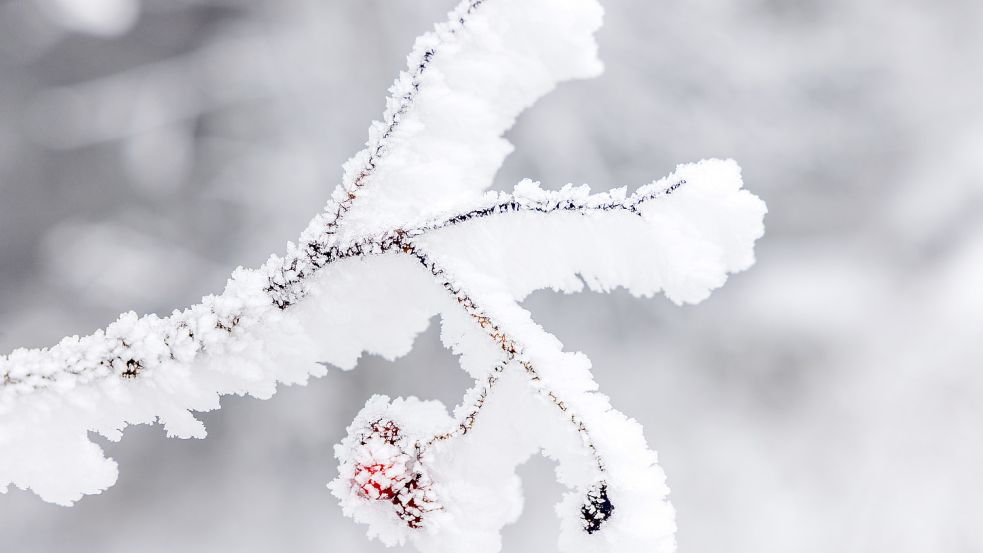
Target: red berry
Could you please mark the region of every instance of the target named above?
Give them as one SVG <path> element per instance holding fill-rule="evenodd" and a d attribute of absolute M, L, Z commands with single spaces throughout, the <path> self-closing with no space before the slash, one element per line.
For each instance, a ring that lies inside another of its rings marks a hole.
<path fill-rule="evenodd" d="M 402 483 L 397 479 L 387 477 L 386 472 L 392 469 L 393 465 L 377 464 L 370 465 L 356 465 L 352 484 L 358 489 L 360 495 L 368 499 L 375 499 L 392 500 L 397 494 L 398 488 L 402 487 Z"/>
<path fill-rule="evenodd" d="M 410 528 L 424 527 L 426 513 L 441 509 L 434 499 L 430 481 L 418 456 L 410 449 L 416 447 L 402 433 L 395 421 L 381 419 L 368 425 L 353 453 L 356 460 L 351 478 L 351 486 L 358 496 L 368 501 L 384 501 L 392 504 L 394 514 Z"/>

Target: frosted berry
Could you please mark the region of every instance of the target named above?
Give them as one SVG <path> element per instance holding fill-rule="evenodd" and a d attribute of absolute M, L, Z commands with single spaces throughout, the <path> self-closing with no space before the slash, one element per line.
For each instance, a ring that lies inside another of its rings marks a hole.
<path fill-rule="evenodd" d="M 410 528 L 419 528 L 424 525 L 426 513 L 440 509 L 434 498 L 432 483 L 418 454 L 417 446 L 401 433 L 399 426 L 392 420 L 377 420 L 364 429 L 352 451 L 353 466 L 351 476 L 351 485 L 357 496 L 365 500 L 387 502 L 392 505 L 395 515 Z"/>

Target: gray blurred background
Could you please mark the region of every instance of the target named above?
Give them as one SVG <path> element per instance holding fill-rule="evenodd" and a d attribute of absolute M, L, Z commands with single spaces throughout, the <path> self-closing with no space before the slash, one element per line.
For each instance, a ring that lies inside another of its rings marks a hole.
<path fill-rule="evenodd" d="M 615 405 L 641 421 L 670 478 L 682 552 L 972 552 L 983 550 L 983 352 L 983 34 L 983 4 L 977 0 L 712 0 L 611 2 L 599 42 L 608 72 L 598 80 L 566 84 L 522 116 L 510 136 L 516 146 L 496 184 L 505 189 L 527 175 L 551 186 L 587 182 L 598 188 L 640 185 L 700 157 L 733 157 L 743 164 L 747 186 L 767 201 L 770 211 L 757 265 L 695 308 L 627 296 L 536 294 L 526 302 L 541 324 L 593 359 L 598 380 Z M 220 290 L 235 265 L 255 266 L 296 236 L 340 179 L 340 164 L 360 147 L 414 38 L 442 17 L 456 0 L 0 0 L 0 351 L 52 344 L 64 335 L 92 332 L 125 310 L 165 313 Z M 228 397 L 220 411 L 203 415 L 210 433 L 205 441 L 167 440 L 158 427 L 131 427 L 122 442 L 105 446 L 122 467 L 118 485 L 67 510 L 17 490 L 0 497 L 0 550 L 6 552 L 382 552 L 345 518 L 323 485 L 336 474 L 331 447 L 370 394 L 415 395 L 455 403 L 469 382 L 431 328 L 410 355 L 394 363 L 368 356 L 353 373 L 334 371 L 304 388 L 285 388 L 270 402 Z M 521 469 L 527 492 L 526 513 L 505 535 L 505 552 L 555 552 L 558 524 L 551 509 L 561 493 L 549 462 L 537 458 Z"/>

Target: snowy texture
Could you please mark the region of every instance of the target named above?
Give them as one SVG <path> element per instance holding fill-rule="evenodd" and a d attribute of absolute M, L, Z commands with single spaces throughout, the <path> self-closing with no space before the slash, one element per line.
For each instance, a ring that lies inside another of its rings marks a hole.
<path fill-rule="evenodd" d="M 351 369 L 364 351 L 394 358 L 407 353 L 432 316 L 442 315 L 442 338 L 476 382 L 452 415 L 436 402 L 372 398 L 339 447 L 340 475 L 330 486 L 346 511 L 385 543 L 414 542 L 422 551 L 498 551 L 501 527 L 517 518 L 522 506 L 515 468 L 538 451 L 558 461 L 557 478 L 570 490 L 558 507 L 563 551 L 672 551 L 675 525 L 664 476 L 637 423 L 612 408 L 594 381 L 585 355 L 565 352 L 559 341 L 536 324 L 517 302 L 538 289 L 607 291 L 621 286 L 639 297 L 664 292 L 674 303 L 700 302 L 730 274 L 752 265 L 754 241 L 763 233 L 764 203 L 743 189 L 739 169 L 733 161 L 709 160 L 679 167 L 673 175 L 628 193 L 624 188 L 593 195 L 585 185 L 551 192 L 525 180 L 510 194 L 484 193 L 511 147 L 502 136 L 522 110 L 563 80 L 595 76 L 600 70 L 591 33 L 600 26 L 601 8 L 592 0 L 470 0 L 451 13 L 450 21 L 418 40 L 406 71 L 394 84 L 383 122 L 373 124 L 367 147 L 346 164 L 344 179 L 329 203 L 282 258 L 274 256 L 260 270 L 237 269 L 222 294 L 165 318 L 126 314 L 105 330 L 86 337 L 70 337 L 48 350 L 17 350 L 0 360 L 0 485 L 30 488 L 45 500 L 66 505 L 114 484 L 117 468 L 86 435 L 91 430 L 117 441 L 128 424 L 161 422 L 169 436 L 204 438 L 205 430 L 191 412 L 218 409 L 220 395 L 273 396 L 278 383 L 302 383 L 325 372 L 324 363 Z"/>

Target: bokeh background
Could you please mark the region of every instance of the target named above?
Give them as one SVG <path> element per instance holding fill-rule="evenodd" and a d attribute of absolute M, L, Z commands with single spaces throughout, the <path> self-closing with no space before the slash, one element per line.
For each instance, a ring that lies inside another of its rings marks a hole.
<path fill-rule="evenodd" d="M 615 405 L 641 421 L 668 474 L 678 515 L 682 553 L 973 552 L 983 550 L 983 182 L 983 4 L 977 0 L 687 0 L 607 3 L 608 15 L 598 39 L 608 70 L 601 79 L 566 84 L 523 115 L 509 136 L 518 147 L 497 178 L 502 189 L 528 176 L 552 186 L 588 182 L 599 188 L 640 185 L 701 157 L 732 157 L 742 162 L 748 187 L 768 202 L 770 210 L 757 264 L 695 308 L 614 295 L 535 294 L 526 303 L 541 324 L 593 359 L 598 380 Z M 455 0 L 0 0 L 0 351 L 54 344 L 62 335 L 92 332 L 126 310 L 165 313 L 219 290 L 235 265 L 256 266 L 295 237 L 340 180 L 340 164 L 360 147 L 414 38 L 444 16 Z M 331 447 L 370 394 L 416 395 L 455 403 L 469 383 L 431 327 L 408 356 L 393 363 L 367 356 L 354 372 L 335 371 L 303 388 L 285 388 L 270 402 L 227 397 L 221 411 L 203 415 L 210 433 L 206 441 L 165 440 L 159 427 L 130 427 L 123 441 L 105 446 L 122 467 L 118 485 L 67 510 L 15 489 L 0 498 L 0 550 L 6 552 L 376 552 L 385 549 L 345 518 L 323 485 L 336 474 Z M 558 525 L 551 508 L 561 495 L 548 461 L 537 458 L 521 469 L 527 492 L 526 512 L 505 534 L 505 552 L 554 552 Z"/>

